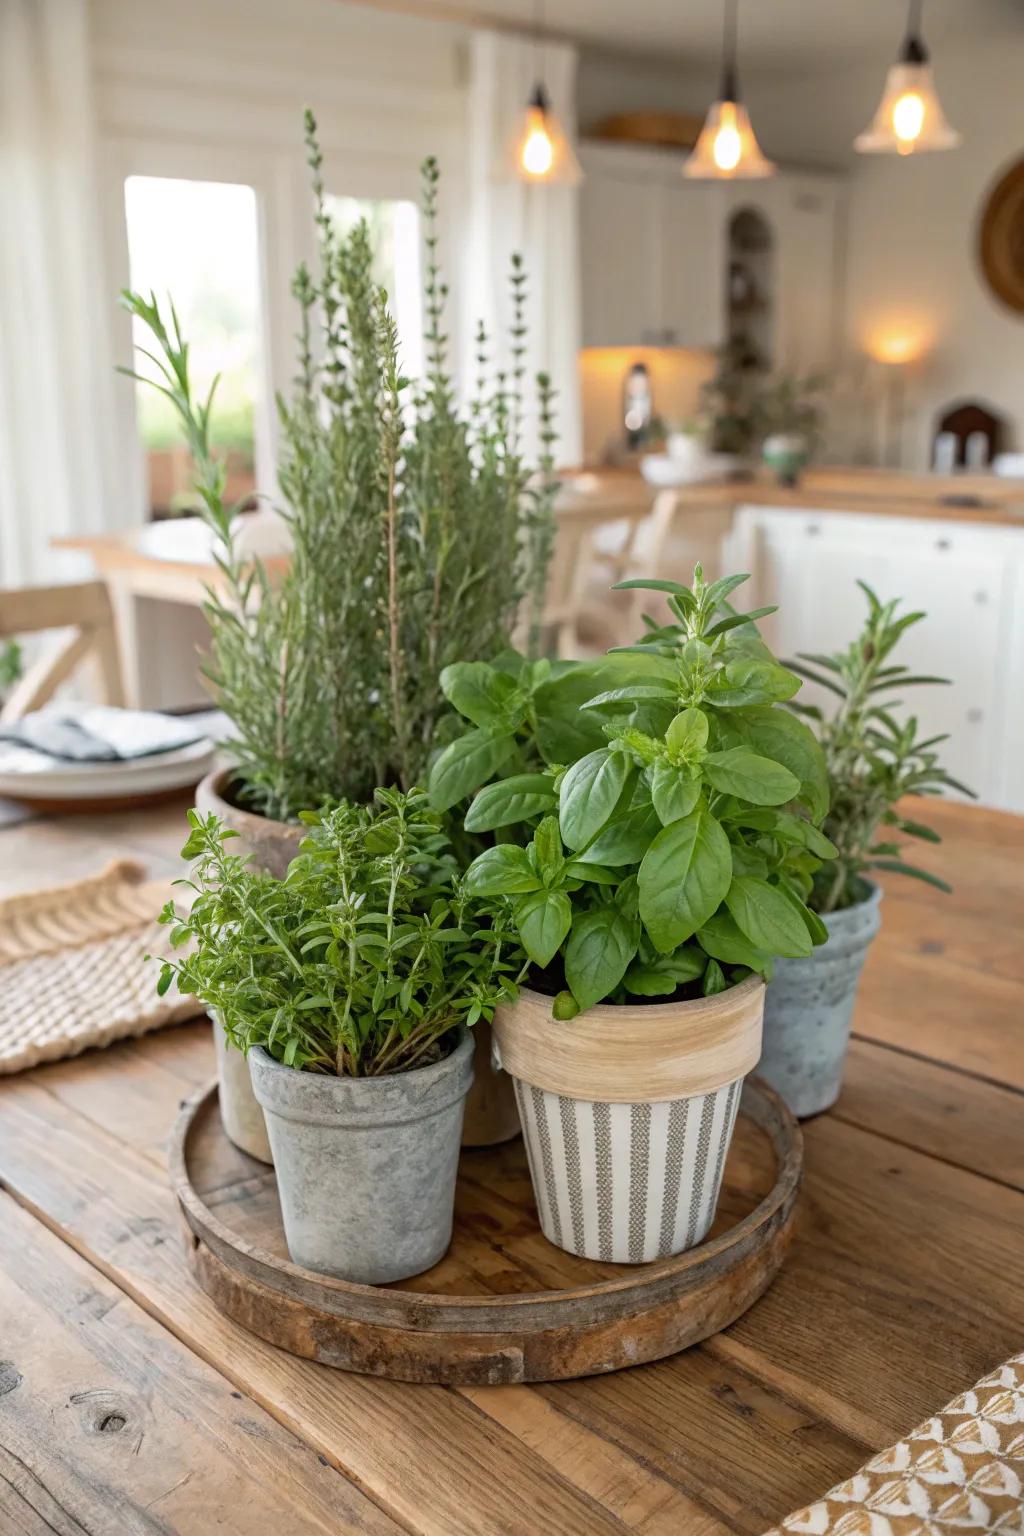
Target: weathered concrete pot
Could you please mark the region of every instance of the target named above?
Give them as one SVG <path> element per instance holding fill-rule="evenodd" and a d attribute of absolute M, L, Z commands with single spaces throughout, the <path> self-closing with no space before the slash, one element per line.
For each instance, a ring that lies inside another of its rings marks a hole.
<path fill-rule="evenodd" d="M 278 822 L 242 809 L 231 802 L 230 788 L 235 771 L 230 768 L 222 768 L 213 771 L 202 780 L 196 791 L 196 809 L 204 815 L 214 812 L 223 824 L 239 835 L 232 843 L 229 851 L 243 857 L 250 856 L 255 866 L 281 879 L 286 872 L 288 865 L 298 852 L 299 844 L 308 831 L 302 824 Z"/>
<path fill-rule="evenodd" d="M 823 916 L 830 938 L 807 958 L 777 960 L 765 1001 L 763 1054 L 757 1071 L 779 1092 L 795 1115 L 803 1118 L 827 1110 L 839 1097 L 858 983 L 869 945 L 880 928 L 881 889 L 872 885 L 869 896 L 857 905 Z"/>
<path fill-rule="evenodd" d="M 253 1093 L 248 1058 L 229 1041 L 218 1018 L 212 1020 L 218 1075 L 218 1100 L 222 1124 L 229 1139 L 244 1152 L 265 1163 L 272 1163 L 272 1156 L 263 1112 Z"/>
<path fill-rule="evenodd" d="M 520 1134 L 521 1126 L 513 1082 L 509 1075 L 495 1066 L 492 1058 L 493 1038 L 491 1026 L 481 1019 L 474 1027 L 474 1078 L 466 1102 L 462 1141 L 464 1147 L 493 1146 L 507 1141 Z"/>
<path fill-rule="evenodd" d="M 647 1005 L 598 1005 L 568 1022 L 553 1020 L 552 999 L 523 988 L 515 1005 L 495 1011 L 494 1032 L 499 1059 L 514 1080 L 541 1228 L 551 1242 L 575 1255 L 608 1262 L 639 1263 L 679 1253 L 703 1240 L 713 1220 L 744 1078 L 760 1056 L 764 984 L 753 976 L 718 996 L 689 1002 Z"/>
<path fill-rule="evenodd" d="M 440 1261 L 450 1242 L 464 1103 L 472 1077 L 473 1043 L 465 1032 L 454 1050 L 441 1061 L 412 1071 L 377 1077 L 345 1078 L 298 1071 L 275 1062 L 260 1046 L 249 1052 L 253 1088 L 266 1116 L 289 1252 L 295 1264 L 358 1283 L 383 1284 L 422 1272 Z"/>

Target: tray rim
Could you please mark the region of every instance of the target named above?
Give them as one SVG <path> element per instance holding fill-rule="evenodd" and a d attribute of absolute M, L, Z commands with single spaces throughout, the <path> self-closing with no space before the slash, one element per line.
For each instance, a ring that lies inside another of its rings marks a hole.
<path fill-rule="evenodd" d="M 188 1169 L 189 1139 L 202 1118 L 213 1111 L 218 1090 L 216 1079 L 185 1100 L 172 1132 L 168 1156 L 171 1183 L 196 1249 L 201 1241 L 221 1265 L 272 1293 L 281 1295 L 286 1281 L 288 1299 L 342 1321 L 366 1323 L 384 1329 L 439 1333 L 477 1331 L 480 1335 L 539 1332 L 572 1325 L 572 1314 L 582 1303 L 603 1305 L 586 1320 L 586 1327 L 641 1313 L 727 1274 L 760 1247 L 769 1247 L 782 1229 L 791 1229 L 803 1171 L 803 1137 L 799 1126 L 779 1095 L 762 1078 L 747 1078 L 740 1109 L 767 1135 L 777 1160 L 775 1184 L 752 1211 L 727 1232 L 678 1255 L 578 1286 L 501 1295 L 441 1293 L 362 1284 L 312 1272 L 267 1252 L 237 1234 L 213 1212 L 191 1184 Z M 736 1317 L 761 1293 L 781 1265 L 782 1251 L 754 1296 L 736 1311 Z"/>

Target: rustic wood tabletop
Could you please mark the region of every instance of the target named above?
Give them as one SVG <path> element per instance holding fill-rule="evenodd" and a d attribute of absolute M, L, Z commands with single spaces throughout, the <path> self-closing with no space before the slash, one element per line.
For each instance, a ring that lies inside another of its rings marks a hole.
<path fill-rule="evenodd" d="M 1003 814 L 937 803 L 929 812 L 946 841 L 928 857 L 957 887 L 951 898 L 909 880 L 889 882 L 882 931 L 865 969 L 845 1090 L 835 1110 L 805 1125 L 806 1175 L 797 1242 L 765 1297 L 727 1331 L 672 1359 L 599 1378 L 531 1387 L 422 1388 L 347 1374 L 290 1357 L 227 1322 L 188 1277 L 164 1149 L 181 1101 L 214 1072 L 209 1026 L 199 1022 L 0 1081 L 0 1532 L 7 1536 L 179 1533 L 183 1536 L 410 1532 L 433 1536 L 707 1536 L 719 1532 L 758 1532 L 842 1478 L 1024 1344 L 1024 942 L 1024 822 Z M 155 875 L 173 873 L 185 815 L 181 805 L 133 815 L 14 820 L 0 828 L 0 895 L 84 876 L 118 853 L 143 858 Z"/>

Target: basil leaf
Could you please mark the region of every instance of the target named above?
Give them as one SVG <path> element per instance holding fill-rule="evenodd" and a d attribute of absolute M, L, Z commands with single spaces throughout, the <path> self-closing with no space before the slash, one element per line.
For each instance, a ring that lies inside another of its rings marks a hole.
<path fill-rule="evenodd" d="M 728 663 L 712 678 L 707 691 L 708 701 L 718 707 L 735 708 L 783 701 L 792 697 L 801 688 L 800 679 L 778 663 L 756 659 L 742 658 Z"/>
<path fill-rule="evenodd" d="M 709 723 L 707 715 L 699 708 L 691 707 L 679 712 L 671 722 L 666 733 L 666 743 L 670 751 L 683 754 L 693 750 L 706 748 L 709 732 Z"/>
<path fill-rule="evenodd" d="M 730 844 L 719 823 L 702 804 L 686 817 L 661 830 L 644 857 L 639 870 L 640 917 L 656 949 L 665 953 L 678 947 L 704 925 L 726 896 L 732 877 Z"/>
<path fill-rule="evenodd" d="M 624 985 L 627 991 L 637 996 L 670 996 L 676 992 L 678 983 L 672 977 L 656 968 L 635 963 L 627 970 L 624 980 Z"/>
<path fill-rule="evenodd" d="M 614 706 L 628 708 L 637 703 L 652 701 L 675 704 L 677 695 L 674 690 L 665 684 L 649 683 L 622 687 L 602 693 L 587 701 L 582 707 L 586 709 L 599 709 Z"/>
<path fill-rule="evenodd" d="M 716 995 L 727 989 L 728 984 L 720 965 L 712 958 L 708 963 L 704 976 L 702 989 L 704 996 Z"/>
<path fill-rule="evenodd" d="M 573 860 L 565 865 L 562 873 L 566 879 L 605 885 L 618 885 L 621 878 L 619 871 L 580 860 Z"/>
<path fill-rule="evenodd" d="M 525 896 L 515 907 L 515 922 L 526 953 L 533 963 L 543 968 L 550 964 L 569 931 L 572 921 L 572 909 L 568 898 L 560 892 L 542 891 Z"/>
<path fill-rule="evenodd" d="M 541 889 L 541 882 L 531 864 L 526 850 L 516 845 L 500 844 L 481 853 L 468 868 L 465 877 L 465 887 L 470 894 L 479 896 L 504 895 L 535 891 Z"/>
<path fill-rule="evenodd" d="M 614 817 L 579 855 L 578 863 L 618 866 L 639 862 L 660 828 L 661 822 L 653 806 L 648 801 Z"/>
<path fill-rule="evenodd" d="M 478 726 L 487 727 L 500 726 L 509 731 L 516 729 L 524 720 L 526 703 L 513 678 L 483 662 L 460 662 L 445 667 L 440 674 L 441 687 L 445 696 L 461 714 Z"/>
<path fill-rule="evenodd" d="M 723 745 L 745 745 L 785 766 L 801 781 L 800 799 L 816 823 L 828 813 L 830 798 L 829 783 L 823 750 L 811 729 L 788 710 L 771 708 L 744 709 L 731 715 L 725 728 L 731 737 Z"/>
<path fill-rule="evenodd" d="M 720 792 L 732 795 L 755 805 L 772 806 L 785 803 L 795 798 L 800 792 L 800 780 L 785 767 L 744 747 L 740 746 L 709 754 L 705 757 L 702 767 L 705 778 Z"/>
<path fill-rule="evenodd" d="M 651 784 L 652 802 L 662 825 L 666 826 L 675 821 L 690 814 L 699 798 L 701 786 L 699 777 L 693 778 L 667 763 L 658 763 L 654 768 Z"/>
<path fill-rule="evenodd" d="M 737 876 L 733 880 L 725 898 L 728 909 L 741 931 L 755 947 L 767 955 L 793 958 L 809 956 L 813 947 L 807 927 L 784 893 L 756 876 Z"/>
<path fill-rule="evenodd" d="M 555 809 L 558 803 L 553 788 L 553 777 L 542 774 L 524 774 L 514 776 L 496 783 L 487 785 L 477 793 L 467 813 L 464 825 L 468 832 L 483 832 L 518 823 Z"/>
<path fill-rule="evenodd" d="M 836 857 L 838 851 L 832 842 L 812 823 L 800 817 L 784 813 L 777 813 L 775 826 L 772 830 L 783 840 L 806 848 L 820 858 L 828 860 Z"/>
<path fill-rule="evenodd" d="M 725 964 L 747 966 L 756 971 L 763 971 L 770 958 L 751 943 L 741 931 L 728 911 L 723 910 L 716 913 L 697 933 L 697 940 L 706 954 Z"/>
<path fill-rule="evenodd" d="M 547 816 L 542 821 L 534 834 L 533 845 L 536 855 L 537 870 L 546 887 L 555 882 L 563 867 L 563 851 L 557 818 L 553 816 Z"/>
<path fill-rule="evenodd" d="M 565 976 L 573 995 L 581 1009 L 586 1009 L 608 996 L 621 981 L 639 943 L 639 923 L 630 921 L 617 907 L 609 905 L 583 914 L 574 922 L 565 951 Z"/>
<path fill-rule="evenodd" d="M 449 745 L 436 761 L 430 773 L 429 790 L 431 807 L 437 812 L 447 811 L 495 775 L 515 750 L 514 736 L 507 733 L 497 733 L 482 728 L 473 730 Z"/>
<path fill-rule="evenodd" d="M 592 840 L 614 813 L 634 770 L 631 760 L 626 753 L 605 748 L 589 754 L 572 765 L 562 779 L 560 791 L 560 828 L 563 841 L 572 851 L 580 850 Z"/>

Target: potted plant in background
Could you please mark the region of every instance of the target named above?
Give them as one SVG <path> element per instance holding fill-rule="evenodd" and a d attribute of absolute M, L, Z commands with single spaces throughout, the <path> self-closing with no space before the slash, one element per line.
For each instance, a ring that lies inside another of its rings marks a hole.
<path fill-rule="evenodd" d="M 783 375 L 758 390 L 755 409 L 756 430 L 762 442 L 762 456 L 765 463 L 776 475 L 781 486 L 796 486 L 802 471 L 813 456 L 820 441 L 823 416 L 822 393 L 825 381 L 819 376 L 798 377 Z"/>
<path fill-rule="evenodd" d="M 493 1026 L 502 1064 L 515 1082 L 542 1228 L 550 1240 L 576 1254 L 602 1260 L 638 1262 L 681 1251 L 702 1239 L 713 1218 L 743 1078 L 759 1057 L 764 984 L 775 956 L 807 956 L 827 932 L 803 901 L 818 863 L 834 851 L 814 825 L 827 809 L 824 758 L 810 729 L 782 707 L 801 682 L 775 661 L 757 635 L 754 615 L 736 615 L 727 601 L 742 575 L 707 584 L 698 566 L 691 589 L 668 581 L 626 583 L 666 592 L 674 623 L 650 626 L 644 640 L 619 657 L 630 669 L 615 687 L 592 695 L 579 713 L 599 725 L 602 742 L 565 753 L 541 739 L 525 699 L 511 700 L 494 670 L 477 664 L 452 668 L 445 682 L 454 703 L 475 722 L 469 742 L 489 730 L 522 770 L 480 789 L 466 815 L 466 829 L 499 838 L 469 866 L 465 887 L 513 920 L 532 967 L 517 1002 L 497 1009 Z M 509 707 L 485 725 L 464 705 L 499 687 Z M 453 748 L 431 776 L 435 804 L 451 800 Z"/>
<path fill-rule="evenodd" d="M 296 1264 L 353 1281 L 378 1285 L 416 1274 L 437 1262 L 449 1245 L 464 1101 L 472 1078 L 471 1026 L 515 992 L 519 947 L 510 923 L 498 912 L 488 924 L 457 884 L 458 868 L 438 816 L 429 809 L 423 791 L 377 790 L 372 807 L 342 804 L 317 814 L 305 813 L 306 835 L 285 879 L 278 880 L 227 849 L 230 832 L 213 817 L 190 811 L 191 833 L 182 855 L 196 861 L 189 881 L 195 897 L 184 920 L 169 905 L 163 915 L 184 955 L 163 966 L 160 983 L 196 996 L 220 1018 L 234 1045 L 249 1055 L 255 1092 L 266 1116 L 289 1251 Z"/>
<path fill-rule="evenodd" d="M 193 457 L 203 514 L 216 536 L 221 582 L 205 604 L 212 640 L 206 674 L 215 701 L 231 721 L 230 765 L 200 785 L 197 806 L 233 829 L 261 868 L 283 876 L 304 834 L 299 815 L 334 798 L 365 805 L 379 784 L 409 789 L 425 779 L 429 757 L 453 730 L 455 718 L 437 680 L 445 665 L 463 655 L 491 657 L 501 652 L 525 607 L 530 645 L 537 643 L 553 529 L 552 396 L 545 375 L 538 382 L 542 456 L 535 472 L 521 454 L 525 276 L 518 258 L 511 269 L 512 369 L 489 387 L 486 337 L 478 336 L 480 383 L 470 410 L 461 415 L 447 367 L 443 286 L 437 263 L 437 166 L 431 159 L 423 167 L 427 373 L 415 386 L 402 376 L 395 324 L 373 275 L 373 253 L 365 223 L 339 237 L 327 210 L 315 121 L 307 113 L 306 136 L 319 245 L 319 272 L 300 267 L 293 283 L 300 318 L 297 380 L 290 401 L 280 400 L 280 487 L 292 549 L 286 571 L 274 573 L 239 540 L 237 509 L 225 504 L 226 471 L 210 445 L 214 390 L 198 401 L 190 385 L 188 348 L 172 306 L 167 326 L 154 299 L 127 293 L 123 302 L 153 336 L 156 384 L 175 406 Z M 222 1080 L 222 1103 L 248 1088 L 244 1066 Z M 252 1118 L 253 1106 L 242 1105 L 229 1123 Z"/>
<path fill-rule="evenodd" d="M 935 796 L 949 787 L 971 794 L 942 768 L 936 749 L 947 737 L 920 738 L 916 718 L 898 719 L 894 697 L 910 686 L 946 682 L 941 678 L 919 675 L 889 660 L 904 632 L 926 616 L 919 611 L 898 615 L 899 600 L 882 603 L 864 582 L 859 583 L 869 603 L 864 629 L 846 651 L 831 655 L 803 655 L 789 666 L 839 700 L 830 715 L 817 705 L 791 704 L 813 722 L 823 748 L 828 771 L 830 810 L 822 828 L 836 850 L 833 862 L 816 871 L 808 903 L 827 930 L 828 942 L 808 957 L 780 960 L 767 991 L 761 1072 L 800 1117 L 830 1108 L 839 1095 L 859 978 L 870 943 L 879 929 L 881 891 L 871 878 L 874 871 L 901 873 L 948 893 L 950 886 L 933 874 L 906 862 L 898 834 L 932 843 L 941 841 L 935 830 L 907 815 L 901 803 L 907 797 Z"/>

